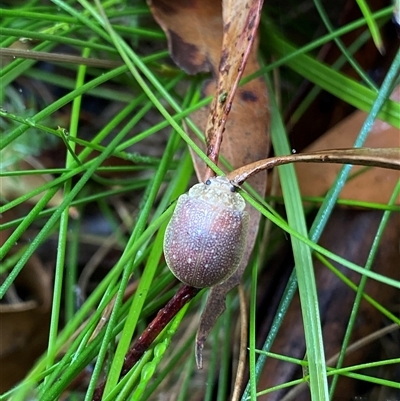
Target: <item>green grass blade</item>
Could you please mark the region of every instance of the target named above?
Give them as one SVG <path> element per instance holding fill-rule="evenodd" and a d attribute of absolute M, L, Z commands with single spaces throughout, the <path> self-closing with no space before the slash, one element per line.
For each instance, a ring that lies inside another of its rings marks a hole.
<path fill-rule="evenodd" d="M 333 70 L 328 66 L 307 55 L 301 54 L 287 61 L 286 64 L 300 75 L 334 95 L 357 108 L 368 112 L 371 108 L 377 93 L 339 72 Z M 400 128 L 400 109 L 398 103 L 387 98 L 384 103 L 378 115 L 379 118 L 387 122 L 395 127 Z M 283 57 L 296 51 L 296 48 L 281 37 L 275 32 L 269 31 L 269 44 L 272 48 L 274 52 Z"/>
<path fill-rule="evenodd" d="M 383 54 L 384 52 L 384 48 L 383 41 L 380 34 L 379 28 L 376 23 L 374 18 L 373 17 L 369 7 L 365 0 L 356 0 L 357 4 L 358 4 L 363 15 L 366 21 L 372 37 L 375 44 L 380 53 Z"/>
<path fill-rule="evenodd" d="M 317 401 L 328 400 L 328 389 L 324 350 L 317 292 L 314 274 L 311 250 L 304 242 L 292 236 L 291 238 L 302 311 L 305 335 L 307 358 L 309 363 L 310 387 L 311 399 Z M 278 168 L 288 221 L 291 227 L 296 230 L 304 236 L 308 235 L 300 193 L 293 164 Z M 290 149 L 283 123 L 279 116 L 279 110 L 272 95 L 270 96 L 272 121 L 271 130 L 271 137 L 276 155 L 290 154 Z"/>

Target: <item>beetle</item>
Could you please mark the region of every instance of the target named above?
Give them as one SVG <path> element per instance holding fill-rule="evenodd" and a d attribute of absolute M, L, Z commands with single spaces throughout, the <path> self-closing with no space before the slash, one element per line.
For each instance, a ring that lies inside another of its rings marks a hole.
<path fill-rule="evenodd" d="M 222 176 L 209 178 L 205 183 L 194 184 L 187 194 L 180 195 L 174 213 L 166 229 L 164 240 L 164 253 L 167 264 L 174 275 L 183 283 L 198 288 L 204 288 L 214 286 L 224 281 L 232 275 L 238 267 L 243 256 L 248 228 L 249 215 L 245 210 L 245 201 L 228 179 Z"/>

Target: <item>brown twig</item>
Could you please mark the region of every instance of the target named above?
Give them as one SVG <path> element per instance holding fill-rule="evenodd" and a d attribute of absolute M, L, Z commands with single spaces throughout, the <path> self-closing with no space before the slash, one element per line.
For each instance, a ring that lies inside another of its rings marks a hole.
<path fill-rule="evenodd" d="M 274 157 L 258 161 L 239 168 L 229 173 L 227 177 L 235 186 L 239 186 L 245 182 L 248 178 L 263 170 L 271 169 L 281 165 L 299 162 L 308 163 L 328 163 L 347 164 L 378 167 L 391 169 L 400 170 L 400 148 L 352 148 L 350 149 L 334 149 L 316 152 Z"/>
<path fill-rule="evenodd" d="M 182 308 L 186 304 L 196 296 L 200 289 L 184 285 L 181 287 L 171 300 L 159 311 L 157 315 L 132 346 L 126 355 L 123 367 L 121 372 L 121 376 L 125 375 L 136 363 L 150 346 L 155 339 L 172 319 Z M 105 385 L 105 380 L 96 388 L 93 399 L 95 401 L 99 401 L 101 400 Z"/>

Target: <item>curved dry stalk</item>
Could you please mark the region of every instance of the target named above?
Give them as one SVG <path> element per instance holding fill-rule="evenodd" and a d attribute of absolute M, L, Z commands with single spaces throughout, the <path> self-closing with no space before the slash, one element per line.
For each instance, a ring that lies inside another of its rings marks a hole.
<path fill-rule="evenodd" d="M 348 164 L 377 167 L 400 170 L 400 148 L 352 148 L 350 149 L 336 149 L 283 156 L 278 156 L 258 161 L 247 165 L 237 169 L 228 174 L 227 177 L 233 184 L 238 186 L 244 183 L 250 177 L 261 171 L 273 168 L 280 165 L 299 162 L 314 163 L 329 163 Z"/>

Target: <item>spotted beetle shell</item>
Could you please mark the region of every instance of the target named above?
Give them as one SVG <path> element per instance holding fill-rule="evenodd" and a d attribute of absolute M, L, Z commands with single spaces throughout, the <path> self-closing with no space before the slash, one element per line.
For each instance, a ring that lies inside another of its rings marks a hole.
<path fill-rule="evenodd" d="M 248 226 L 248 214 L 245 210 L 245 202 L 241 195 L 234 192 L 234 188 L 227 178 L 223 177 L 210 178 L 206 183 L 200 183 L 193 186 L 188 193 L 179 197 L 174 213 L 167 227 L 164 242 L 164 252 L 167 265 L 175 276 L 184 283 L 191 286 L 201 288 L 217 285 L 231 276 L 239 266 L 244 250 Z"/>

